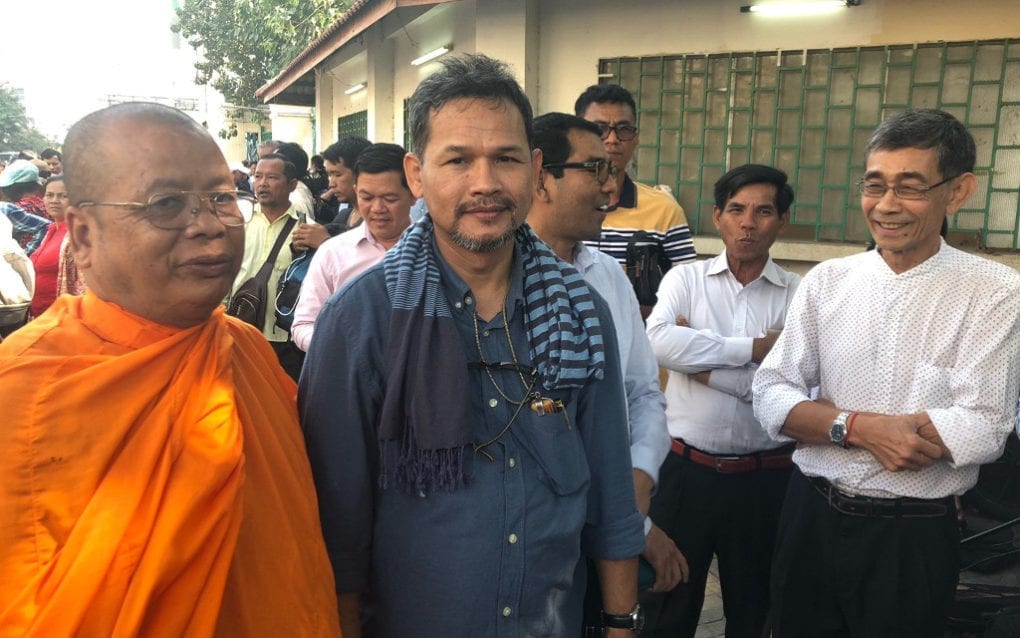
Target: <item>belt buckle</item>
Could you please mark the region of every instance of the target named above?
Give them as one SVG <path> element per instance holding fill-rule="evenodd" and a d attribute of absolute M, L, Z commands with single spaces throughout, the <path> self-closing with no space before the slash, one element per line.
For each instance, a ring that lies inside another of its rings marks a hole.
<path fill-rule="evenodd" d="M 715 471 L 722 473 L 727 473 L 722 467 L 722 463 L 727 461 L 738 462 L 741 460 L 741 456 L 715 456 Z"/>

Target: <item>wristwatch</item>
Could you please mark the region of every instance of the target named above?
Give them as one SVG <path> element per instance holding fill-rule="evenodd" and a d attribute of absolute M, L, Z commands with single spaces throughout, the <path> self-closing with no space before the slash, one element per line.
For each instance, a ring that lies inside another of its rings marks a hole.
<path fill-rule="evenodd" d="M 847 421 L 850 415 L 849 411 L 839 413 L 830 426 L 829 433 L 831 442 L 836 446 L 844 448 L 848 447 L 846 442 L 847 430 Z"/>
<path fill-rule="evenodd" d="M 630 613 L 625 615 L 602 613 L 603 622 L 606 628 L 610 628 L 629 629 L 637 633 L 643 629 L 644 623 L 644 614 L 640 604 L 636 604 Z"/>

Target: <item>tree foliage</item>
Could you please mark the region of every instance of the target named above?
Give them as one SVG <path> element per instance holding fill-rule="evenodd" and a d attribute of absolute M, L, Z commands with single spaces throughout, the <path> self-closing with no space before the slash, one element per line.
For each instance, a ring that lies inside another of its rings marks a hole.
<path fill-rule="evenodd" d="M 228 101 L 241 106 L 254 106 L 259 103 L 255 95 L 256 90 L 281 70 L 299 53 L 312 42 L 352 4 L 353 0 L 184 0 L 176 10 L 178 21 L 170 28 L 182 36 L 201 55 L 196 65 L 196 83 L 210 86 L 223 94 Z"/>
<path fill-rule="evenodd" d="M 37 130 L 32 121 L 27 115 L 26 110 L 19 94 L 14 89 L 0 83 L 0 151 L 10 151 L 33 150 L 38 152 L 48 147 L 55 147 L 56 143 Z"/>

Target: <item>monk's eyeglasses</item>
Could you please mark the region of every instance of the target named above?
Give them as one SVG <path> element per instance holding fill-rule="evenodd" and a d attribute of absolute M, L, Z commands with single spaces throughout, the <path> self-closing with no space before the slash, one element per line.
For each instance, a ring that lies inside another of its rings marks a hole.
<path fill-rule="evenodd" d="M 204 209 L 211 210 L 224 226 L 242 226 L 251 219 L 254 210 L 255 198 L 249 194 L 237 191 L 179 191 L 167 193 L 159 193 L 150 197 L 147 202 L 112 202 L 84 201 L 77 204 L 78 208 L 105 206 L 132 208 L 144 211 L 144 216 L 154 227 L 165 230 L 184 230 Z"/>

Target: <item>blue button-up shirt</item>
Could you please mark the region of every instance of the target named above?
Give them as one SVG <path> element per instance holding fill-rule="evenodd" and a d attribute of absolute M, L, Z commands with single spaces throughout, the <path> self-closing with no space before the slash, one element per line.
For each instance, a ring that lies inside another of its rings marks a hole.
<path fill-rule="evenodd" d="M 382 268 L 378 265 L 334 295 L 320 313 L 301 379 L 300 407 L 320 502 L 320 513 L 339 592 L 370 591 L 375 604 L 374 621 L 380 637 L 575 636 L 581 632 L 581 601 L 585 587 L 582 555 L 600 559 L 630 559 L 643 550 L 642 520 L 634 501 L 625 406 L 615 333 L 605 302 L 595 299 L 605 336 L 607 366 L 604 379 L 570 391 L 542 391 L 544 397 L 562 400 L 567 410 L 541 416 L 525 405 L 507 432 L 487 448 L 493 461 L 466 448 L 468 484 L 450 492 L 413 495 L 378 488 L 378 415 L 383 392 L 390 309 Z M 476 341 L 473 292 L 441 261 L 442 284 L 462 339 L 464 364 L 484 360 L 531 362 L 523 318 L 522 269 L 516 258 L 507 300 L 510 349 L 502 314 L 487 322 L 478 320 Z M 434 401 L 469 401 L 477 443 L 496 437 L 512 418 L 517 406 L 503 398 L 483 369 L 469 368 L 469 396 L 435 396 Z M 520 399 L 525 391 L 519 376 L 513 371 L 492 371 L 496 384 L 510 399 Z"/>
<path fill-rule="evenodd" d="M 44 218 L 24 211 L 20 206 L 7 202 L 0 202 L 0 213 L 4 214 L 11 222 L 13 227 L 13 236 L 22 246 L 25 250 L 26 254 L 30 255 L 38 248 L 45 236 L 46 228 L 52 223 Z"/>

